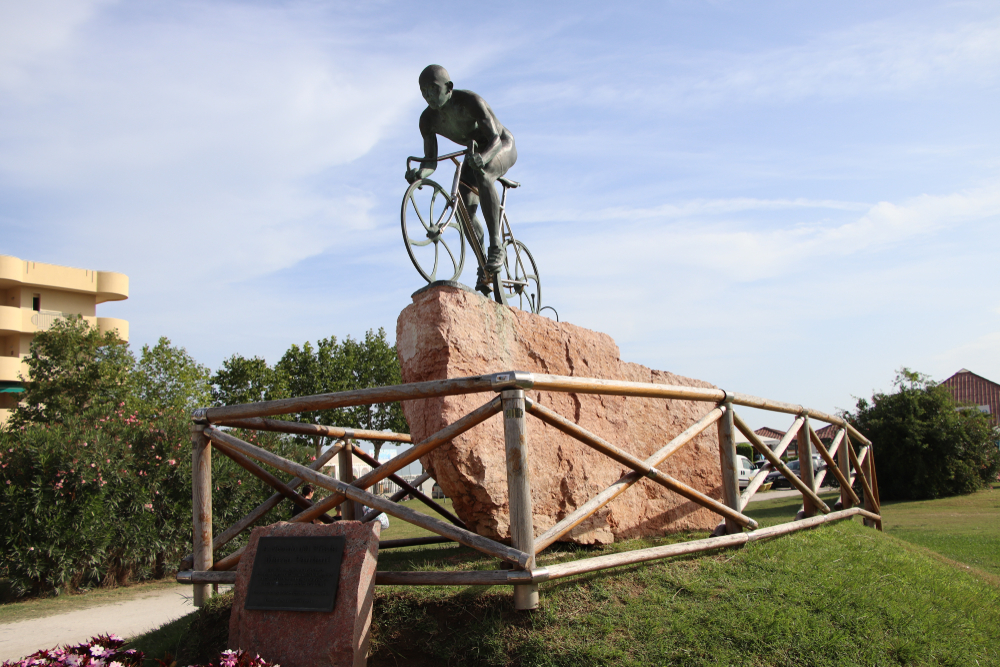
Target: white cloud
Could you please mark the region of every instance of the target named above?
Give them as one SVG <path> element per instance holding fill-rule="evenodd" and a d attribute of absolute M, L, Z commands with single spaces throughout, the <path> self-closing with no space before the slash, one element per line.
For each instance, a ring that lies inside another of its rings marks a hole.
<path fill-rule="evenodd" d="M 1000 217 L 1000 181 L 988 186 L 945 195 L 922 195 L 898 204 L 884 201 L 871 206 L 862 216 L 845 221 L 843 213 L 859 209 L 858 203 L 747 199 L 705 200 L 637 209 L 616 208 L 599 211 L 562 211 L 558 219 L 587 222 L 558 256 L 562 259 L 555 271 L 572 273 L 579 262 L 598 267 L 601 276 L 634 274 L 643 267 L 653 274 L 660 265 L 696 267 L 741 283 L 795 273 L 817 262 L 895 247 L 943 229 L 958 231 L 963 223 Z M 757 210 L 830 209 L 839 213 L 835 220 L 761 224 L 749 220 L 744 214 Z M 625 226 L 618 221 L 631 221 Z"/>
<path fill-rule="evenodd" d="M 518 86 L 507 93 L 509 103 L 562 104 L 643 109 L 659 114 L 741 101 L 756 101 L 777 105 L 808 97 L 854 99 L 880 95 L 909 94 L 958 82 L 981 86 L 993 86 L 1000 77 L 1000 17 L 993 7 L 984 7 L 989 14 L 970 18 L 968 13 L 946 8 L 920 13 L 910 13 L 837 31 L 823 32 L 801 43 L 773 46 L 757 43 L 753 48 L 682 50 L 660 43 L 647 43 L 640 56 L 631 49 L 607 50 L 589 48 L 564 54 L 547 63 L 544 80 Z"/>
<path fill-rule="evenodd" d="M 99 9 L 114 0 L 33 0 L 29 2 L 19 2 L 15 1 L 0 3 L 0 86 L 7 87 L 24 83 L 31 73 L 31 67 L 51 57 L 56 56 L 70 47 L 80 27 L 94 16 Z"/>
<path fill-rule="evenodd" d="M 42 35 L 37 58 L 9 55 L 0 64 L 5 72 L 30 70 L 31 76 L 0 77 L 0 186 L 40 202 L 24 222 L 45 233 L 47 256 L 56 258 L 69 246 L 78 258 L 130 273 L 163 289 L 178 289 L 215 281 L 235 283 L 290 267 L 335 245 L 347 253 L 371 240 L 373 193 L 324 179 L 325 172 L 360 159 L 420 104 L 413 56 L 424 48 L 410 31 L 378 32 L 378 25 L 310 3 L 281 8 L 259 5 L 188 3 L 143 6 L 72 5 L 64 16 L 53 7 L 31 14 L 6 10 L 16 33 Z M 472 66 L 490 52 L 458 58 L 472 46 L 462 43 L 439 48 Z M 374 37 L 392 41 L 393 49 L 371 49 Z M 49 13 L 63 17 L 47 30 L 41 27 Z"/>

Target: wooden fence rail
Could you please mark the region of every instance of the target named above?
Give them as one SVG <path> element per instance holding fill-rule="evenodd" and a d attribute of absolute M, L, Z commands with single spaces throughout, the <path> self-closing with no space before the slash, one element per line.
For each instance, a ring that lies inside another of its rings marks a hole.
<path fill-rule="evenodd" d="M 195 605 L 203 604 L 214 584 L 234 582 L 242 548 L 215 562 L 215 553 L 286 499 L 303 508 L 290 521 L 329 520 L 328 512 L 343 505 L 345 517 L 353 516 L 354 502 L 372 508 L 361 520 L 370 522 L 383 512 L 436 534 L 432 537 L 382 541 L 380 548 L 454 541 L 509 563 L 515 569 L 468 572 L 377 572 L 376 585 L 512 585 L 517 610 L 537 607 L 539 582 L 682 554 L 732 547 L 860 515 L 866 524 L 881 530 L 877 478 L 870 442 L 841 418 L 797 405 L 714 389 L 513 372 L 409 384 L 198 410 L 193 414 L 192 441 L 193 553 L 182 560 L 176 580 L 193 586 Z M 410 484 L 396 473 L 471 428 L 503 412 L 512 539 L 509 545 L 475 534 L 456 516 L 417 489 L 429 477 L 425 474 Z M 719 515 L 722 521 L 711 538 L 538 567 L 535 557 L 645 477 Z M 695 401 L 713 404 L 708 412 L 644 461 L 524 395 L 525 389 Z M 538 536 L 533 535 L 526 418 L 529 414 L 632 470 Z M 277 415 L 413 399 L 491 392 L 494 398 L 417 444 L 406 434 L 360 430 L 271 419 Z M 276 494 L 217 536 L 213 536 L 211 505 L 211 449 L 218 450 L 276 490 Z M 723 499 L 712 498 L 658 469 L 669 457 L 715 423 L 719 430 Z M 803 506 L 795 521 L 764 529 L 742 512 L 771 470 L 777 470 L 802 494 Z M 286 459 L 235 436 L 232 428 L 331 438 L 337 441 L 307 467 Z M 736 412 L 736 405 L 795 415 L 789 430 L 774 449 L 767 447 Z M 735 433 L 738 429 L 767 461 L 740 495 L 736 475 Z M 382 464 L 352 445 L 354 439 L 407 443 L 413 446 Z M 840 511 L 834 511 L 819 498 L 818 489 L 829 473 L 841 484 Z M 794 437 L 798 436 L 801 477 L 792 472 L 780 458 Z M 315 503 L 295 491 L 305 481 L 330 491 L 331 495 Z M 828 449 L 812 427 L 811 418 L 839 427 Z M 449 520 L 443 521 L 398 503 L 407 495 L 416 498 Z M 335 456 L 340 456 L 342 479 L 336 479 L 319 471 Z M 372 467 L 370 471 L 353 480 L 353 457 Z M 287 483 L 266 470 L 261 463 L 293 476 Z M 389 499 L 371 492 L 391 483 L 395 492 Z M 823 458 L 824 470 L 812 469 L 812 448 Z M 851 489 L 857 479 L 864 489 L 863 499 Z M 852 441 L 865 445 L 857 453 Z"/>

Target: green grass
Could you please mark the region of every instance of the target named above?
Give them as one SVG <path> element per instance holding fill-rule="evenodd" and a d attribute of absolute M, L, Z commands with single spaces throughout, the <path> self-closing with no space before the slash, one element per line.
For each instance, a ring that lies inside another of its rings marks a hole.
<path fill-rule="evenodd" d="M 994 483 L 989 489 L 968 495 L 928 501 L 902 502 L 885 502 L 882 509 L 884 530 L 889 534 L 911 543 L 925 547 L 946 557 L 982 571 L 1000 580 L 1000 483 Z"/>
<path fill-rule="evenodd" d="M 1000 585 L 1000 483 L 994 483 L 988 489 L 968 495 L 925 501 L 884 502 L 882 507 L 883 527 L 886 533 L 909 543 L 923 547 L 946 558 L 977 570 Z M 752 503 L 748 507 L 747 514 L 758 520 L 764 526 L 785 522 L 793 518 L 801 504 L 799 496 Z M 831 507 L 839 496 L 835 493 L 820 495 Z"/>
<path fill-rule="evenodd" d="M 377 589 L 372 665 L 604 665 L 971 665 L 1000 663 L 1000 589 L 919 552 L 901 548 L 898 540 L 848 521 L 713 555 L 676 559 L 541 584 L 541 610 L 530 614 L 514 612 L 507 590 L 476 587 L 460 591 L 427 588 Z M 645 542 L 615 545 L 615 550 L 644 546 Z"/>
<path fill-rule="evenodd" d="M 394 517 L 390 517 L 390 527 L 381 533 L 381 539 L 386 540 L 430 536 L 434 534 L 424 529 Z M 446 521 L 448 520 L 419 500 L 407 500 L 399 504 L 422 513 Z M 449 511 L 453 511 L 452 501 L 448 499 L 439 499 L 435 501 Z"/>
<path fill-rule="evenodd" d="M 208 600 L 206 605 L 153 631 L 128 639 L 129 647 L 142 651 L 146 655 L 145 667 L 158 667 L 160 660 L 169 665 L 174 660 L 178 666 L 196 663 L 207 664 L 216 658 L 220 652 L 226 648 L 228 637 L 228 624 L 234 595 L 231 590 Z"/>
<path fill-rule="evenodd" d="M 856 518 L 729 551 L 671 559 L 541 584 L 541 609 L 528 613 L 514 611 L 509 587 L 377 587 L 373 621 L 372 667 L 384 665 L 534 665 L 584 667 L 592 665 L 1000 665 L 1000 578 L 996 577 L 999 487 L 969 496 L 917 503 L 886 503 L 883 510 L 885 534 L 862 526 Z M 495 569 L 499 562 L 466 548 L 449 544 L 381 552 L 378 569 Z M 138 645 L 152 658 L 169 646 L 192 645 L 194 638 L 215 637 L 225 629 L 226 601 L 221 599 L 205 619 L 200 611 L 141 638 Z M 594 547 L 558 546 L 541 555 L 539 565 L 697 538 L 706 534 L 687 534 Z M 752 504 L 747 512 L 765 526 L 790 521 L 802 502 L 796 496 Z M 384 539 L 417 536 L 425 532 L 394 520 Z M 831 506 L 838 496 L 834 493 L 821 496 Z M 179 628 L 197 622 L 199 630 Z"/>

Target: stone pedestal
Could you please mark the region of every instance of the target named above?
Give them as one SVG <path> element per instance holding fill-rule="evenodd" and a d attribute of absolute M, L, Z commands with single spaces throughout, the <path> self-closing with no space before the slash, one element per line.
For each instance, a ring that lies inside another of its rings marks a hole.
<path fill-rule="evenodd" d="M 381 525 L 378 521 L 365 524 L 354 521 L 341 521 L 323 525 L 281 522 L 253 530 L 250 541 L 238 568 L 235 596 L 230 623 L 229 648 L 250 651 L 284 667 L 360 667 L 366 664 L 369 641 L 378 546 Z M 335 608 L 332 613 L 264 610 L 243 610 L 259 538 L 267 537 L 342 536 L 347 540 L 343 556 Z"/>
<path fill-rule="evenodd" d="M 404 383 L 518 370 L 550 374 L 712 388 L 711 384 L 620 360 L 618 346 L 608 335 L 499 305 L 473 292 L 437 285 L 413 295 L 413 303 L 401 312 L 397 325 L 397 347 Z M 510 539 L 502 418 L 498 416 L 465 433 L 421 460 L 453 502 L 456 512 L 474 532 L 497 539 Z M 712 404 L 687 401 L 525 391 L 527 396 L 644 460 L 709 411 Z M 528 418 L 527 435 L 535 535 L 540 534 L 626 473 L 626 468 L 534 418 Z M 718 516 L 650 481 L 642 480 L 563 538 L 584 544 L 607 543 L 620 539 L 687 530 L 711 530 L 718 522 Z M 660 469 L 718 500 L 722 494 L 717 432 L 713 426 L 675 453 Z M 403 402 L 403 409 L 416 443 L 494 397 L 484 393 Z"/>

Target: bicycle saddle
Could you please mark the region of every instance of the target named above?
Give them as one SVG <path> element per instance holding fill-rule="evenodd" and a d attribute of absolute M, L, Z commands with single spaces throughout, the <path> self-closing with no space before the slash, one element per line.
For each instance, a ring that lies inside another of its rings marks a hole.
<path fill-rule="evenodd" d="M 514 189 L 520 186 L 520 183 L 511 180 L 504 177 L 499 177 L 501 178 L 496 179 L 503 185 L 507 188 Z"/>

